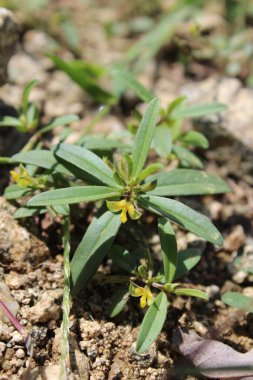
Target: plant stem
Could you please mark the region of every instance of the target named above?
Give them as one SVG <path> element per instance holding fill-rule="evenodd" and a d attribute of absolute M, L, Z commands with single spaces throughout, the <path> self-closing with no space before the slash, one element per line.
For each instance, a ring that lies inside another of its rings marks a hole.
<path fill-rule="evenodd" d="M 69 217 L 65 217 L 63 221 L 63 240 L 64 254 L 63 258 L 64 266 L 64 282 L 63 301 L 62 305 L 63 313 L 63 319 L 61 327 L 61 354 L 60 363 L 61 367 L 60 380 L 67 380 L 67 364 L 69 353 L 69 343 L 68 339 L 69 333 L 69 317 L 71 300 L 70 291 L 70 262 L 69 258 L 70 252 L 70 244 L 69 221 Z"/>
<path fill-rule="evenodd" d="M 8 163 L 6 164 L 10 163 L 10 157 L 0 157 L 0 164 L 3 164 Z"/>

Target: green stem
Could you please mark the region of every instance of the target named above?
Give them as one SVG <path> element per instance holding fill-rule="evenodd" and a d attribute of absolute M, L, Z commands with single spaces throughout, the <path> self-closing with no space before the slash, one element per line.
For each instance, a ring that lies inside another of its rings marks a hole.
<path fill-rule="evenodd" d="M 27 143 L 21 150 L 21 152 L 26 152 L 32 150 L 41 136 L 41 135 L 40 131 L 36 132 L 31 136 L 31 137 Z"/>
<path fill-rule="evenodd" d="M 10 163 L 10 157 L 0 157 L 0 164 L 3 164 L 8 163 L 6 164 Z"/>
<path fill-rule="evenodd" d="M 69 333 L 69 319 L 71 299 L 70 292 L 70 262 L 69 258 L 70 254 L 70 243 L 69 222 L 69 218 L 65 216 L 63 223 L 63 237 L 64 257 L 63 255 L 64 263 L 64 282 L 63 301 L 62 305 L 63 313 L 63 319 L 61 327 L 61 352 L 60 363 L 61 367 L 60 380 L 67 380 L 67 363 L 69 355 L 69 339 L 68 341 Z"/>

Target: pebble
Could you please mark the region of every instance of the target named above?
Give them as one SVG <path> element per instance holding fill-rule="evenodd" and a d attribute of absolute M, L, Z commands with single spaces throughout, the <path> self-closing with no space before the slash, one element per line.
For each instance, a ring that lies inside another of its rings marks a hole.
<path fill-rule="evenodd" d="M 55 290 L 48 290 L 43 293 L 41 298 L 37 303 L 36 305 L 30 308 L 29 314 L 29 318 L 32 323 L 43 322 L 47 322 L 52 319 L 54 320 L 58 320 L 60 315 L 61 309 L 61 305 L 57 302 L 62 296 L 62 289 L 57 289 Z"/>
<path fill-rule="evenodd" d="M 19 359 L 21 359 L 25 357 L 25 353 L 23 349 L 18 349 L 15 354 L 15 356 Z"/>

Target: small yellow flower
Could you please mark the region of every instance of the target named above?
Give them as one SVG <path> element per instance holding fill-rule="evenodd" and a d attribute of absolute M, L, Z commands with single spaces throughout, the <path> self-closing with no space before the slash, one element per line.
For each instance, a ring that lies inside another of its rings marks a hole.
<path fill-rule="evenodd" d="M 43 189 L 45 186 L 47 180 L 47 176 L 39 176 L 35 178 L 32 177 L 29 173 L 27 169 L 21 164 L 20 163 L 19 169 L 19 173 L 15 171 L 10 171 L 11 176 L 13 180 L 13 181 L 17 183 L 19 187 L 28 187 L 36 189 Z"/>
<path fill-rule="evenodd" d="M 28 187 L 34 185 L 34 180 L 29 174 L 27 170 L 21 164 L 19 168 L 20 169 L 20 173 L 18 173 L 14 171 L 10 171 L 11 176 L 14 182 L 15 182 L 21 187 Z"/>
<path fill-rule="evenodd" d="M 117 212 L 121 211 L 121 221 L 122 223 L 126 223 L 127 219 L 127 213 L 128 213 L 131 219 L 135 220 L 140 218 L 141 214 L 135 207 L 133 203 L 125 200 L 126 199 L 123 199 L 119 201 L 106 201 L 108 209 L 112 212 Z"/>
<path fill-rule="evenodd" d="M 144 286 L 146 287 L 136 287 L 131 294 L 132 296 L 137 297 L 141 297 L 140 300 L 140 304 L 141 308 L 143 308 L 147 306 L 147 305 L 150 306 L 153 300 L 153 296 L 148 286 Z"/>

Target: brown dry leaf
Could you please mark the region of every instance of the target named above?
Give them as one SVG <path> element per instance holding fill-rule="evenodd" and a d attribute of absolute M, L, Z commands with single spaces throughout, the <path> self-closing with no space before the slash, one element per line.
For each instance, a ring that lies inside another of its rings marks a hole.
<path fill-rule="evenodd" d="M 184 356 L 188 360 L 193 363 L 200 373 L 210 378 L 230 379 L 253 380 L 253 350 L 251 350 L 247 353 L 239 353 L 229 346 L 221 342 L 214 340 L 201 338 L 200 336 L 193 331 L 184 331 L 181 329 L 176 329 L 173 333 L 172 344 L 174 349 Z"/>

